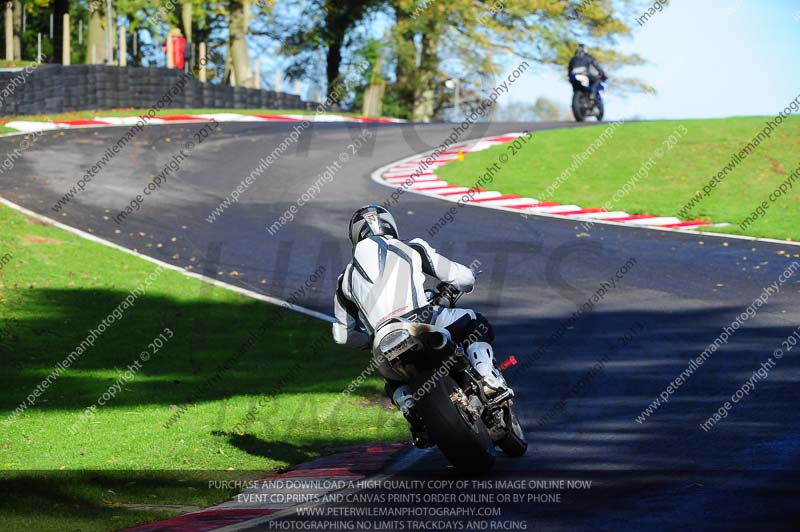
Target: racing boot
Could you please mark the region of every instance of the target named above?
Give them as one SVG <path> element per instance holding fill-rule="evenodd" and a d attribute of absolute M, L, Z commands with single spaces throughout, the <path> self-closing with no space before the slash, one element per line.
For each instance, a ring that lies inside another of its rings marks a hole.
<path fill-rule="evenodd" d="M 404 384 L 397 387 L 392 394 L 392 403 L 401 411 L 408 422 L 414 446 L 418 448 L 425 448 L 431 446 L 426 429 L 422 421 L 416 414 L 414 410 L 414 402 L 411 388 Z"/>
<path fill-rule="evenodd" d="M 484 392 L 490 398 L 506 392 L 509 388 L 503 376 L 500 371 L 496 366 L 492 348 L 490 344 L 486 342 L 474 342 L 468 346 L 466 350 L 467 356 L 471 365 L 479 376 L 483 378 Z"/>

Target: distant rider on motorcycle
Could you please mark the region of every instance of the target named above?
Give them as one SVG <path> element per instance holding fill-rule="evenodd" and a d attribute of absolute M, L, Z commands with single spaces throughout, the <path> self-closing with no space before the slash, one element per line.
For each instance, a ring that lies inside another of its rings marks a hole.
<path fill-rule="evenodd" d="M 594 96 L 597 97 L 597 90 L 599 85 L 596 81 L 601 80 L 605 81 L 607 77 L 603 69 L 594 57 L 586 51 L 586 46 L 583 44 L 579 44 L 577 49 L 568 66 L 568 77 L 572 74 L 584 74 L 589 77 L 595 92 Z M 582 90 L 581 85 L 570 77 L 570 81 L 574 91 Z"/>
<path fill-rule="evenodd" d="M 356 348 L 370 349 L 376 331 L 392 320 L 398 318 L 430 324 L 448 330 L 453 340 L 463 342 L 470 362 L 477 371 L 486 377 L 486 383 L 499 392 L 508 388 L 505 380 L 496 368 L 491 343 L 494 339 L 491 325 L 481 314 L 469 309 L 448 308 L 428 303 L 424 289 L 425 273 L 461 292 L 471 292 L 476 278 L 470 268 L 439 255 L 427 242 L 421 239 L 400 240 L 394 218 L 384 206 L 368 205 L 357 209 L 349 223 L 348 234 L 353 246 L 353 257 L 339 277 L 335 297 L 335 322 L 333 326 L 333 336 L 336 343 Z M 411 389 L 406 383 L 391 380 L 384 375 L 386 380 L 385 391 L 409 422 L 414 443 L 418 447 L 428 446 L 424 436 L 425 431 L 414 411 L 414 402 Z"/>

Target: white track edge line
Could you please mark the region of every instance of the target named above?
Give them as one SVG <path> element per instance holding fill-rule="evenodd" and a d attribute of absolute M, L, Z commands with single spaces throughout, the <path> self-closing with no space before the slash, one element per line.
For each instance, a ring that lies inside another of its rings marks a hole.
<path fill-rule="evenodd" d="M 214 286 L 217 286 L 272 305 L 281 306 L 302 314 L 327 322 L 335 323 L 334 317 L 314 310 L 290 303 L 282 299 L 262 294 L 196 273 L 187 271 L 181 267 L 162 261 L 67 225 L 46 216 L 39 214 L 12 202 L 0 195 L 0 203 L 29 217 L 36 219 L 85 239 L 128 254 L 136 257 Z"/>
<path fill-rule="evenodd" d="M 777 239 L 708 232 L 678 228 L 667 228 L 632 225 L 620 222 L 613 222 L 593 219 L 589 221 L 594 225 L 605 225 L 621 227 L 637 230 L 645 230 L 669 233 L 680 233 L 686 235 L 720 238 L 727 238 L 746 241 L 800 247 L 800 242 L 791 242 Z M 383 166 L 373 171 L 369 176 L 372 181 L 395 191 L 403 186 L 393 186 L 382 179 L 382 174 L 397 165 L 418 158 L 423 158 L 432 153 L 431 151 L 413 155 Z M 523 212 L 519 209 L 515 209 L 501 206 L 465 203 L 466 207 L 485 208 L 515 213 L 520 216 L 525 215 L 533 217 L 551 218 L 569 222 L 578 223 L 577 219 L 571 220 L 567 217 L 543 213 Z M 403 193 L 410 193 L 426 197 L 448 201 L 431 194 L 406 188 Z M 479 141 L 484 139 L 474 139 L 467 142 Z"/>
<path fill-rule="evenodd" d="M 134 125 L 117 124 L 111 124 L 103 125 L 93 124 L 89 125 L 58 127 L 57 128 L 32 131 L 26 131 L 0 134 L 0 138 L 11 137 L 22 135 L 30 135 L 38 133 L 44 133 L 52 131 L 61 131 L 79 129 L 101 129 L 127 127 L 128 128 L 134 127 Z M 215 120 L 220 123 L 236 124 L 239 123 L 295 123 L 298 121 L 292 120 L 270 120 L 258 121 L 224 120 Z M 152 126 L 161 126 L 173 124 L 194 124 L 207 123 L 194 120 L 167 121 L 145 124 L 145 127 Z M 408 122 L 354 122 L 358 123 L 397 124 L 405 124 Z M 344 121 L 340 122 L 332 121 L 320 121 L 308 120 L 316 124 L 344 123 Z M 134 117 L 110 117 L 113 118 L 136 118 Z M 56 122 L 42 122 L 49 124 Z M 243 116 L 255 116 L 253 115 L 240 115 Z M 200 116 L 198 115 L 186 115 L 189 116 Z M 312 114 L 306 116 L 315 116 Z M 153 118 L 159 118 L 158 116 Z"/>

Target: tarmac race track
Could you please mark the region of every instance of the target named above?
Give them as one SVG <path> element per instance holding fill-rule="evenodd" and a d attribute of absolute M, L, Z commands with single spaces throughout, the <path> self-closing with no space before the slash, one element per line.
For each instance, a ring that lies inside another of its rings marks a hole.
<path fill-rule="evenodd" d="M 798 513 L 800 411 L 797 407 L 800 347 L 790 351 L 709 432 L 700 428 L 773 354 L 800 324 L 800 274 L 794 275 L 672 394 L 664 390 L 792 263 L 799 247 L 597 224 L 588 235 L 572 220 L 533 217 L 468 206 L 432 238 L 426 232 L 452 204 L 406 193 L 393 208 L 403 237 L 422 236 L 441 252 L 464 263 L 480 260 L 484 271 L 475 292 L 461 301 L 481 311 L 496 325 L 498 359 L 514 354 L 520 363 L 506 373 L 517 393 L 516 407 L 531 443 L 527 456 L 516 460 L 500 457 L 490 480 L 584 481 L 581 488 L 558 486 L 533 492 L 552 496 L 498 504 L 502 515 L 484 516 L 487 529 L 560 530 L 777 530 L 788 529 Z M 151 126 L 120 152 L 60 213 L 51 208 L 127 129 L 123 128 L 45 132 L 10 170 L 0 174 L 0 193 L 11 201 L 75 227 L 165 261 L 269 295 L 287 298 L 322 264 L 325 277 L 297 298 L 300 305 L 331 313 L 335 279 L 349 258 L 346 224 L 353 210 L 364 203 L 383 203 L 393 191 L 368 179 L 376 168 L 434 147 L 451 134 L 452 125 L 369 125 L 370 141 L 272 235 L 267 231 L 340 157 L 365 126 L 358 124 L 320 124 L 294 144 L 213 223 L 206 220 L 214 208 L 291 133 L 292 123 L 224 124 L 196 146 L 174 175 L 119 226 L 112 220 L 183 147 L 204 124 Z M 397 479 L 457 479 L 437 451 L 415 451 L 405 458 Z M 461 139 L 564 126 L 570 124 L 495 124 L 475 128 Z M 418 529 L 454 529 L 467 518 L 417 517 Z M 635 420 L 663 391 L 668 400 L 640 423 Z M 564 322 L 594 296 L 594 308 L 569 324 Z M 14 150 L 22 137 L 0 138 L 4 153 Z M 275 521 L 241 529 L 275 530 Z M 355 507 L 416 506 L 365 502 Z M 413 530 L 408 523 L 393 524 L 385 530 Z M 342 525 L 362 518 L 339 516 Z M 293 526 L 312 517 L 293 517 Z"/>

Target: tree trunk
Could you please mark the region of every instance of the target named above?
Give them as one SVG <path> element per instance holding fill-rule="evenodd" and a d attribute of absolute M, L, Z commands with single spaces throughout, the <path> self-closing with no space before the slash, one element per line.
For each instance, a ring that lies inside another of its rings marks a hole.
<path fill-rule="evenodd" d="M 331 98 L 335 91 L 339 76 L 339 72 L 342 59 L 342 48 L 344 39 L 344 35 L 337 36 L 335 40 L 329 44 L 328 48 L 326 61 L 327 87 L 327 97 Z"/>
<path fill-rule="evenodd" d="M 409 16 L 398 10 L 396 34 L 395 38 L 397 59 L 395 69 L 395 94 L 399 105 L 402 118 L 412 118 L 415 101 L 415 80 L 417 68 L 417 52 L 414 42 L 415 32 L 410 26 L 411 21 Z"/>
<path fill-rule="evenodd" d="M 22 12 L 23 6 L 21 0 L 14 0 L 13 5 L 13 56 L 15 61 L 21 61 L 22 59 L 21 41 L 22 23 Z M 4 3 L 1 7 L 5 8 Z"/>
<path fill-rule="evenodd" d="M 138 33 L 139 29 L 137 26 L 137 21 L 134 16 L 135 15 L 127 15 L 128 25 L 131 30 L 130 34 L 131 44 L 129 52 L 131 59 L 129 64 L 133 66 L 141 66 L 143 55 L 141 43 Z M 133 46 L 134 38 L 137 45 L 135 50 Z"/>
<path fill-rule="evenodd" d="M 233 76 L 232 64 L 231 59 L 231 46 L 229 41 L 225 55 L 223 81 L 224 84 L 230 84 Z"/>
<path fill-rule="evenodd" d="M 52 62 L 57 63 L 62 63 L 63 59 L 63 16 L 70 11 L 70 0 L 55 0 L 53 8 L 54 9 L 53 40 L 53 55 Z"/>
<path fill-rule="evenodd" d="M 105 31 L 105 14 L 100 2 L 92 2 L 90 5 L 90 11 L 85 63 L 92 64 L 93 54 L 92 50 L 95 49 L 95 63 L 102 63 L 106 56 L 107 48 L 107 41 Z"/>
<path fill-rule="evenodd" d="M 437 21 L 431 20 L 426 25 L 421 41 L 420 62 L 416 76 L 417 84 L 414 96 L 414 121 L 429 122 L 433 115 L 435 85 L 437 81 L 436 77 L 439 70 L 439 58 L 438 54 L 439 34 L 439 29 Z"/>
<path fill-rule="evenodd" d="M 252 83 L 249 58 L 248 54 L 246 37 L 248 32 L 246 14 L 250 3 L 246 0 L 230 0 L 229 7 L 230 20 L 229 27 L 230 39 L 229 44 L 229 48 L 233 70 L 235 74 L 236 85 L 245 87 L 249 87 Z"/>
<path fill-rule="evenodd" d="M 337 83 L 339 79 L 342 57 L 342 49 L 344 45 L 344 39 L 350 27 L 352 14 L 347 5 L 341 5 L 337 6 L 335 1 L 326 1 L 325 20 L 325 41 L 327 46 L 326 61 L 326 79 L 327 85 L 326 96 L 330 98 L 334 95 Z"/>

